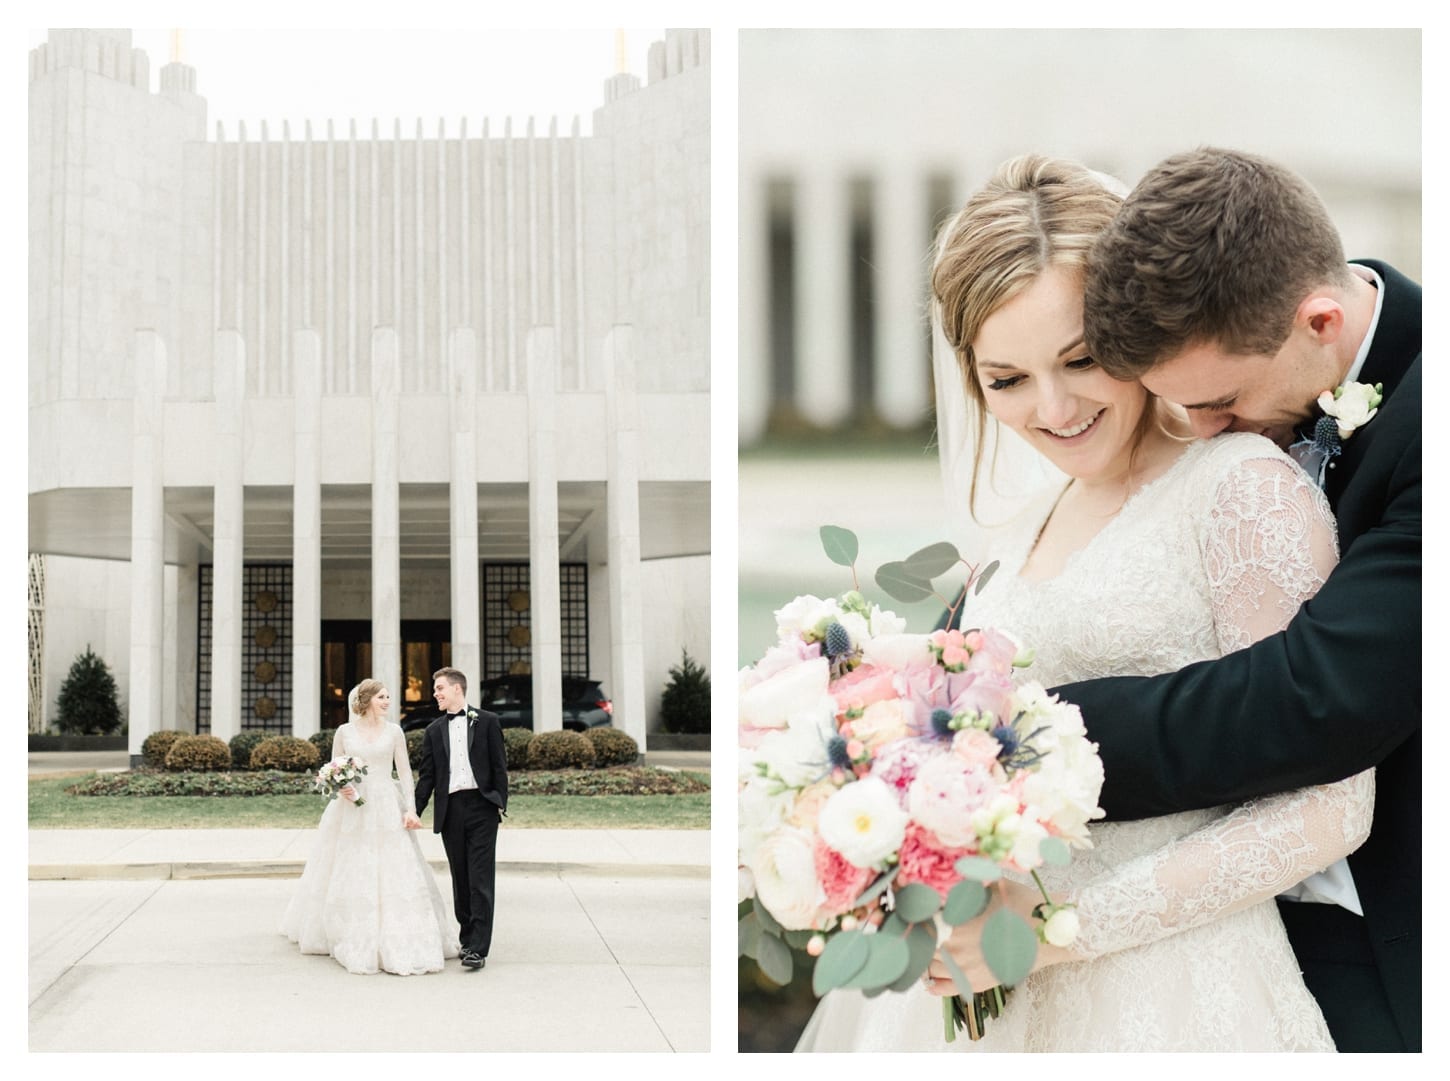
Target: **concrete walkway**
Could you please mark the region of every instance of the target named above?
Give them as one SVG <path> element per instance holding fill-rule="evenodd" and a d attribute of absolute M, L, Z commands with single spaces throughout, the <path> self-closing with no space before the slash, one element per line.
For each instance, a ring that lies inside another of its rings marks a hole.
<path fill-rule="evenodd" d="M 709 831 L 558 831 L 503 829 L 499 839 L 498 917 L 488 967 L 474 973 L 452 961 L 442 973 L 422 977 L 354 976 L 326 956 L 304 956 L 276 930 L 312 840 L 311 830 L 32 830 L 29 834 L 29 1050 L 156 1051 L 430 1050 L 461 1051 L 625 1050 L 702 1051 L 709 1049 Z M 418 833 L 445 899 L 452 896 L 445 860 L 435 834 Z"/>

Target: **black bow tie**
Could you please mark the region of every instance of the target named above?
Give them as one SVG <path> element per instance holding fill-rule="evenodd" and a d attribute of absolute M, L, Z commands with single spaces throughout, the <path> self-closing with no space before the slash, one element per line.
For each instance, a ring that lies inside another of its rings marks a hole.
<path fill-rule="evenodd" d="M 447 715 L 450 719 L 458 717 L 464 717 L 467 715 L 467 711 L 466 710 L 456 713 L 448 713 Z"/>

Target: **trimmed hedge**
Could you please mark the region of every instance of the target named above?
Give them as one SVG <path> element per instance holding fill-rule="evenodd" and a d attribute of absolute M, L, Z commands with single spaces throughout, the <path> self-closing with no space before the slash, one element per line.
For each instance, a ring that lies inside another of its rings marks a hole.
<path fill-rule="evenodd" d="M 600 726 L 588 729 L 583 733 L 593 746 L 596 753 L 596 766 L 601 767 L 627 766 L 635 764 L 639 757 L 639 750 L 636 741 L 626 733 L 609 726 Z"/>
<path fill-rule="evenodd" d="M 183 736 L 192 734 L 174 730 L 160 730 L 147 735 L 142 745 L 142 755 L 147 766 L 157 769 L 164 768 L 166 758 L 173 744 Z"/>
<path fill-rule="evenodd" d="M 290 772 L 304 772 L 314 770 L 320 762 L 315 745 L 308 740 L 290 736 L 274 736 L 265 739 L 253 750 L 250 764 L 251 770 L 267 770 L 272 769 Z"/>
<path fill-rule="evenodd" d="M 312 734 L 306 738 L 317 751 L 317 764 L 320 765 L 333 759 L 332 750 L 336 729 L 323 729 L 318 732 Z"/>
<path fill-rule="evenodd" d="M 165 768 L 171 772 L 196 771 L 225 771 L 232 767 L 232 751 L 226 742 L 217 737 L 209 735 L 187 735 L 175 741 L 168 752 L 165 761 Z"/>
<path fill-rule="evenodd" d="M 528 748 L 534 734 L 531 729 L 511 727 L 503 729 L 502 733 L 505 750 L 506 766 L 509 770 L 523 770 L 528 768 L 527 762 Z"/>
<path fill-rule="evenodd" d="M 586 736 L 578 732 L 564 730 L 535 733 L 527 748 L 526 768 L 532 770 L 575 768 L 585 769 L 594 767 L 597 758 L 594 746 Z"/>
<path fill-rule="evenodd" d="M 253 731 L 243 731 L 234 736 L 229 742 L 229 746 L 232 762 L 232 768 L 238 770 L 247 770 L 250 766 L 251 751 L 266 737 L 264 733 Z"/>
<path fill-rule="evenodd" d="M 415 776 L 421 767 L 424 751 L 426 729 L 416 729 L 405 733 L 405 739 L 410 767 Z"/>

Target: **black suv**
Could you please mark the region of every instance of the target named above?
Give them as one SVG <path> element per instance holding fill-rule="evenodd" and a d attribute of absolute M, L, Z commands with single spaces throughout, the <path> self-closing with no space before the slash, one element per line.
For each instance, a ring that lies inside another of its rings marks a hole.
<path fill-rule="evenodd" d="M 499 677 L 482 681 L 478 689 L 478 708 L 498 715 L 502 728 L 533 728 L 532 691 L 532 677 L 528 675 Z M 562 683 L 563 729 L 581 731 L 590 728 L 612 725 L 612 704 L 603 692 L 599 681 L 575 677 L 564 677 Z M 402 719 L 401 724 L 405 732 L 424 728 L 438 716 L 436 705 L 428 702 L 428 708 L 417 709 Z"/>

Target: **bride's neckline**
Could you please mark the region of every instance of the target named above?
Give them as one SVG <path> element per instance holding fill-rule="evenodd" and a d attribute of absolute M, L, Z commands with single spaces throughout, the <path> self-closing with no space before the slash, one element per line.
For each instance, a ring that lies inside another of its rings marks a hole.
<path fill-rule="evenodd" d="M 1017 581 L 1028 587 L 1043 587 L 1060 579 L 1080 556 L 1107 534 L 1150 492 L 1174 475 L 1192 455 L 1195 448 L 1207 442 L 1201 439 L 1194 439 L 1185 443 L 1182 448 L 1160 473 L 1131 492 L 1116 512 L 1091 536 L 1080 546 L 1067 553 L 1057 571 L 1050 576 L 1038 578 L 1026 578 L 1021 573 L 1035 551 L 1062 498 L 1073 483 L 1072 478 L 1059 489 L 1045 513 L 1039 518 L 1028 542 L 1019 555 L 1013 577 Z"/>

